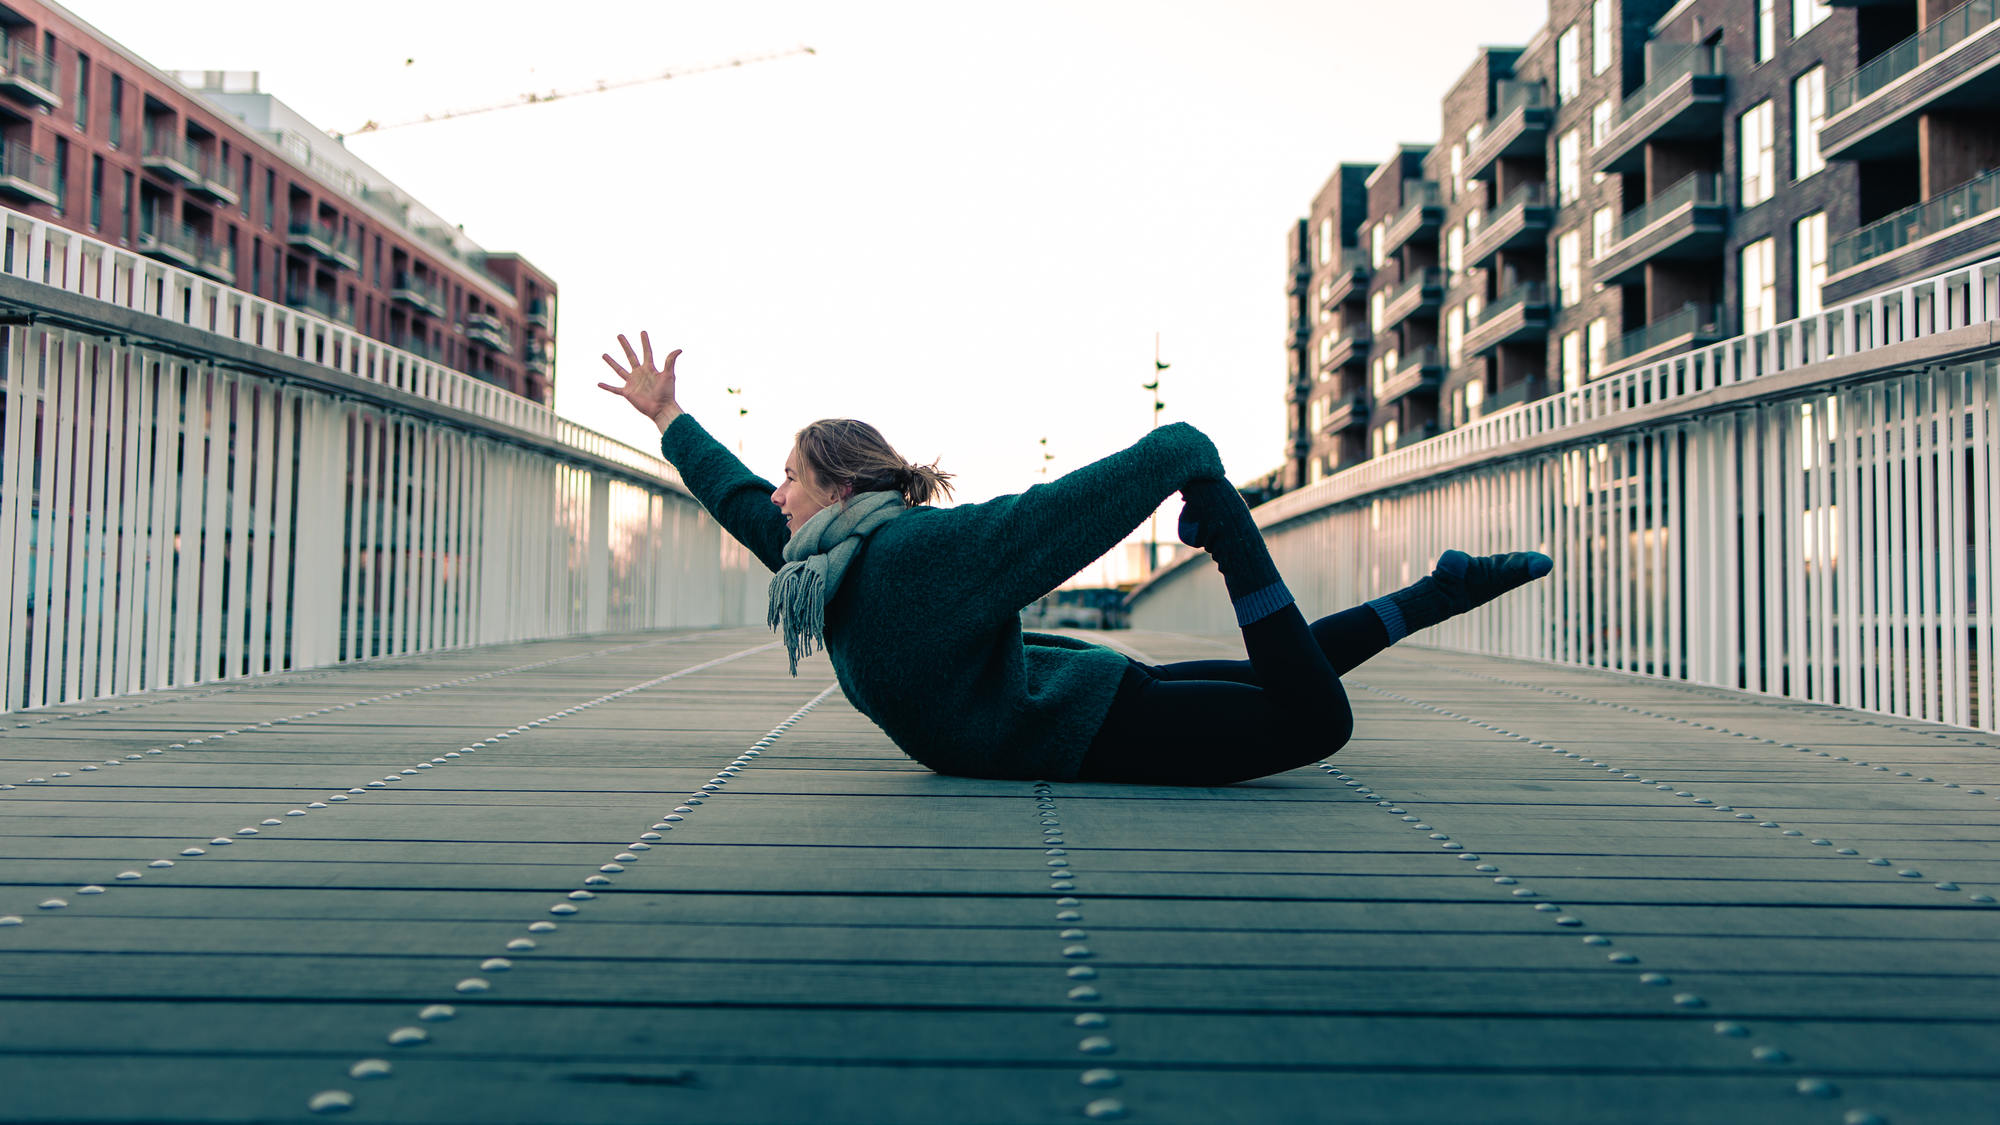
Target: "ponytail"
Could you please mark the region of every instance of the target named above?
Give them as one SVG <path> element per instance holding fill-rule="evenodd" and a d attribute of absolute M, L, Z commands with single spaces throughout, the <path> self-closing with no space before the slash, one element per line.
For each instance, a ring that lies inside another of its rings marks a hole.
<path fill-rule="evenodd" d="M 830 419 L 812 423 L 797 433 L 797 446 L 801 459 L 822 485 L 837 494 L 844 485 L 854 493 L 895 490 L 910 506 L 920 506 L 951 495 L 950 474 L 942 471 L 935 464 L 917 465 L 905 461 L 872 426 L 853 419 Z"/>

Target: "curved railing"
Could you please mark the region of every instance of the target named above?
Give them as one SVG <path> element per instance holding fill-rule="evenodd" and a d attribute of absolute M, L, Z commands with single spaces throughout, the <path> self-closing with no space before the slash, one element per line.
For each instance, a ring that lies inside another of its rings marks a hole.
<path fill-rule="evenodd" d="M 1490 607 L 1427 632 L 1418 640 L 1442 646 L 1580 664 L 1996 729 L 1994 577 L 2000 515 L 2000 258 L 1892 289 L 1511 408 L 1365 463 L 1259 507 L 1256 514 L 1289 581 L 1309 610 L 1328 613 L 1419 579 L 1447 546 L 1483 553 L 1534 547 L 1556 557 L 1556 574 Z M 1132 595 L 1132 622 L 1145 627 L 1225 632 L 1234 624 L 1212 567 L 1199 555 L 1165 569 Z"/>

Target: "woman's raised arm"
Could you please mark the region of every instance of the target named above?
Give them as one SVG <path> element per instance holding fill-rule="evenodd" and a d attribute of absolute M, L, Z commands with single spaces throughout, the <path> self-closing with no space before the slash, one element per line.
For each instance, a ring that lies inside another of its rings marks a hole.
<path fill-rule="evenodd" d="M 677 403 L 675 365 L 681 350 L 677 348 L 666 355 L 663 366 L 656 367 L 648 333 L 641 332 L 641 352 L 635 352 L 628 338 L 621 333 L 617 338 L 630 366 L 622 368 L 608 352 L 603 354 L 604 361 L 622 380 L 622 387 L 600 382 L 599 388 L 625 399 L 632 407 L 652 420 L 662 432 L 683 412 Z"/>

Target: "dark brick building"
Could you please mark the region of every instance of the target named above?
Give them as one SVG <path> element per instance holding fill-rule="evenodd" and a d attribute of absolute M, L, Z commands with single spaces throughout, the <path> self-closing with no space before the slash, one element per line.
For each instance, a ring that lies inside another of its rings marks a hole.
<path fill-rule="evenodd" d="M 490 255 L 283 104 L 257 90 L 255 74 L 162 73 L 57 5 L 25 0 L 0 1 L 0 204 L 271 300 L 315 313 L 543 403 L 553 403 L 556 284 L 517 255 Z"/>
<path fill-rule="evenodd" d="M 1331 181 L 1289 248 L 1322 260 L 1321 237 L 1361 249 L 1369 298 L 1366 359 L 1314 339 L 1310 357 L 1316 380 L 1294 377 L 1289 482 L 1307 484 L 1352 463 L 1551 392 L 1995 253 L 2000 230 L 2000 0 L 1551 0 L 1548 24 L 1523 47 L 1485 48 L 1442 99 L 1441 135 L 1433 145 L 1406 146 L 1367 174 L 1361 213 L 1326 228 Z M 1362 385 L 1326 376 L 1327 359 L 1366 365 Z"/>

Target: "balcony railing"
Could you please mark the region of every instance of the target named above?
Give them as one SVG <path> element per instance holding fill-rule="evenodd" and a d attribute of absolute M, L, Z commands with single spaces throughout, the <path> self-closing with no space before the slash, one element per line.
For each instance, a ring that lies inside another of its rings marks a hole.
<path fill-rule="evenodd" d="M 1690 303 L 1675 312 L 1613 339 L 1607 346 L 1605 358 L 1608 365 L 1651 351 L 1666 344 L 1702 338 L 1719 339 L 1719 311 L 1716 306 Z"/>
<path fill-rule="evenodd" d="M 1424 346 L 1413 350 L 1401 359 L 1399 367 L 1382 381 L 1375 391 L 1376 403 L 1385 405 L 1417 392 L 1436 390 L 1444 372 L 1442 357 L 1435 346 Z"/>
<path fill-rule="evenodd" d="M 1485 221 L 1466 246 L 1466 266 L 1475 269 L 1482 268 L 1501 250 L 1543 245 L 1554 216 L 1554 210 L 1550 203 L 1546 183 L 1528 182 L 1515 187 L 1488 215 Z"/>
<path fill-rule="evenodd" d="M 530 302 L 526 311 L 526 323 L 547 330 L 553 328 L 553 316 L 552 309 L 548 301 L 542 298 L 536 298 Z"/>
<path fill-rule="evenodd" d="M 1445 284 L 1443 271 L 1436 268 L 1425 268 L 1387 293 L 1384 299 L 1381 328 L 1385 330 L 1393 327 L 1417 312 L 1428 307 L 1433 309 L 1442 301 Z"/>
<path fill-rule="evenodd" d="M 1498 84 L 1495 113 L 1487 120 L 1480 140 L 1471 146 L 1465 158 L 1464 173 L 1470 179 L 1485 180 L 1502 157 L 1539 155 L 1555 113 L 1545 86 L 1539 82 L 1505 81 Z"/>
<path fill-rule="evenodd" d="M 1472 355 L 1484 354 L 1501 344 L 1515 339 L 1545 337 L 1548 329 L 1550 304 L 1547 286 L 1537 280 L 1517 284 L 1482 309 L 1478 318 L 1467 328 L 1464 338 L 1465 353 Z"/>
<path fill-rule="evenodd" d="M 1928 201 L 1895 212 L 1829 244 L 1827 268 L 1829 275 L 1837 275 L 1870 260 L 1889 255 L 1917 241 L 2000 210 L 2000 170 L 1979 177 Z"/>
<path fill-rule="evenodd" d="M 199 240 L 196 267 L 198 271 L 214 279 L 228 283 L 234 281 L 234 251 L 228 244 L 204 238 Z"/>
<path fill-rule="evenodd" d="M 198 181 L 190 185 L 191 189 L 224 204 L 234 204 L 240 199 L 237 186 L 236 174 L 225 161 L 207 151 L 191 146 L 197 162 L 195 166 L 198 174 Z"/>
<path fill-rule="evenodd" d="M 1909 74 L 2000 20 L 2000 0 L 1968 0 L 1914 35 L 1883 52 L 1842 81 L 1829 85 L 1826 91 L 1826 116 L 1831 118 Z"/>
<path fill-rule="evenodd" d="M 328 319 L 352 325 L 355 320 L 354 308 L 351 304 L 338 301 L 326 294 L 313 290 L 289 290 L 284 303 L 294 308 L 314 313 Z"/>
<path fill-rule="evenodd" d="M 1672 212 L 1694 203 L 1720 203 L 1720 176 L 1709 173 L 1693 173 L 1681 179 L 1620 219 L 1615 244 L 1634 237 Z"/>
<path fill-rule="evenodd" d="M 1319 432 L 1326 434 L 1335 434 L 1365 423 L 1370 413 L 1366 400 L 1358 395 L 1351 395 L 1340 399 L 1329 409 Z"/>
<path fill-rule="evenodd" d="M 1722 67 L 1722 47 L 1709 44 L 1691 44 L 1674 51 L 1654 56 L 1653 72 L 1643 86 L 1624 98 L 1607 133 L 1591 152 L 1590 163 L 1597 171 L 1634 172 L 1643 165 L 1643 143 L 1651 139 L 1714 137 L 1721 118 L 1725 80 Z"/>
<path fill-rule="evenodd" d="M 56 189 L 53 163 L 19 146 L 8 146 L 0 155 L 0 192 L 18 198 L 50 205 L 58 204 L 60 200 Z"/>
<path fill-rule="evenodd" d="M 1442 223 L 1443 209 L 1438 185 L 1432 181 L 1405 181 L 1403 188 L 1404 207 L 1385 229 L 1383 239 L 1384 253 L 1392 253 L 1424 231 L 1434 231 Z"/>
<path fill-rule="evenodd" d="M 398 271 L 395 275 L 391 295 L 393 299 L 434 316 L 442 316 L 444 311 L 443 297 L 435 284 L 410 271 Z"/>
<path fill-rule="evenodd" d="M 171 131 L 164 131 L 149 126 L 145 129 L 142 163 L 147 169 L 192 185 L 202 184 L 199 149 L 193 143 Z"/>
<path fill-rule="evenodd" d="M 143 253 L 190 268 L 196 266 L 200 260 L 201 238 L 190 223 L 148 219 L 141 227 L 138 249 Z"/>
<path fill-rule="evenodd" d="M 293 244 L 312 251 L 323 258 L 351 269 L 358 268 L 359 260 L 356 254 L 353 237 L 331 224 L 308 218 L 293 218 L 288 225 L 288 234 Z"/>
<path fill-rule="evenodd" d="M 1341 248 L 1333 263 L 1333 272 L 1323 305 L 1337 304 L 1363 294 L 1367 280 L 1372 276 L 1372 265 L 1368 252 L 1358 248 Z"/>
<path fill-rule="evenodd" d="M 55 93 L 56 79 L 56 66 L 53 59 L 34 52 L 26 43 L 13 45 L 10 50 L 0 51 L 0 89 L 51 109 L 60 108 L 61 98 Z"/>

